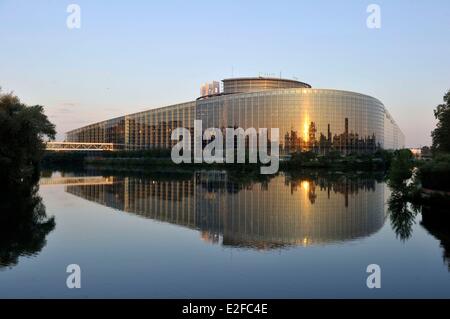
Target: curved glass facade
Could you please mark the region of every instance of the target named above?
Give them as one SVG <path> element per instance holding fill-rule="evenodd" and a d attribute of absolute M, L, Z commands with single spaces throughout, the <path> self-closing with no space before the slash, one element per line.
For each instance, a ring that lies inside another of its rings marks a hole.
<path fill-rule="evenodd" d="M 384 146 L 384 107 L 382 103 L 374 98 L 360 94 L 345 91 L 314 89 L 285 89 L 279 90 L 221 96 L 197 101 L 196 118 L 203 120 L 203 126 L 224 128 L 229 127 L 279 128 L 280 136 L 280 150 L 286 153 L 302 150 L 310 150 L 323 153 L 333 149 L 344 153 L 373 151 Z"/>
<path fill-rule="evenodd" d="M 101 143 L 114 143 L 118 145 L 123 145 L 125 142 L 125 116 L 104 121 L 86 126 L 72 131 L 67 134 L 67 142 L 78 142 Z"/>
<path fill-rule="evenodd" d="M 171 140 L 171 132 L 178 127 L 183 127 L 193 131 L 195 101 L 166 107 L 125 116 L 125 147 L 129 150 L 139 150 L 155 148 L 170 148 L 175 142 Z"/>
<path fill-rule="evenodd" d="M 253 87 L 256 92 L 244 93 L 226 93 L 189 102 L 128 115 L 94 124 L 68 132 L 66 137 L 69 142 L 117 143 L 123 145 L 125 149 L 132 150 L 159 148 L 169 148 L 175 144 L 171 139 L 171 131 L 178 127 L 185 127 L 192 131 L 194 120 L 202 120 L 204 129 L 211 127 L 220 128 L 225 131 L 225 128 L 269 128 L 279 128 L 280 144 L 280 152 L 286 154 L 298 151 L 312 151 L 322 154 L 331 151 L 337 151 L 343 154 L 366 152 L 372 152 L 380 148 L 395 149 L 404 148 L 404 136 L 398 126 L 380 101 L 367 95 L 345 91 L 299 87 L 304 83 L 290 80 L 279 80 L 278 87 L 294 85 L 298 87 L 292 88 L 275 89 L 271 86 Z M 237 90 L 246 85 L 249 79 L 235 79 L 233 86 Z M 225 84 L 234 79 L 224 80 Z M 257 83 L 263 83 L 258 78 Z"/>

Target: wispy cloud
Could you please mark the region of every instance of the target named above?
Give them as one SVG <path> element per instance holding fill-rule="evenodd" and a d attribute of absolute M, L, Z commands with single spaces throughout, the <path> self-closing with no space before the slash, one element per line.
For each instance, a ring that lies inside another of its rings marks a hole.
<path fill-rule="evenodd" d="M 79 103 L 69 102 L 65 102 L 60 104 L 62 106 L 72 107 L 76 107 L 78 104 Z"/>

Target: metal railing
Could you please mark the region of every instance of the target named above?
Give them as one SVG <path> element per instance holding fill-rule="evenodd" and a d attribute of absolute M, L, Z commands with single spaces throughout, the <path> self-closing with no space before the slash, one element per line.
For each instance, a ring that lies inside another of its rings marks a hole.
<path fill-rule="evenodd" d="M 122 145 L 113 143 L 94 143 L 72 142 L 46 142 L 46 150 L 53 151 L 113 151 L 122 149 Z"/>
<path fill-rule="evenodd" d="M 87 177 L 59 177 L 45 178 L 41 178 L 39 182 L 40 185 L 61 185 L 71 186 L 100 185 L 111 185 L 115 182 L 113 177 L 89 176 Z"/>

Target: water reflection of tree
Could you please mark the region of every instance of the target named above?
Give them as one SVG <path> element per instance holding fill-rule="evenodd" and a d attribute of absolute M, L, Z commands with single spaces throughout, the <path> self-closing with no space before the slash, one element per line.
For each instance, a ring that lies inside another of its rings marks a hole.
<path fill-rule="evenodd" d="M 388 201 L 389 215 L 392 227 L 398 238 L 403 241 L 408 240 L 412 235 L 412 231 L 417 214 L 421 212 L 422 218 L 421 225 L 432 235 L 439 240 L 443 249 L 443 258 L 450 270 L 450 236 L 449 232 L 450 226 L 450 217 L 448 213 L 448 202 L 442 202 L 436 199 L 430 200 L 427 202 L 418 199 L 411 195 L 415 191 L 411 191 L 413 185 L 408 186 L 404 185 L 400 188 L 397 184 L 397 188 L 392 188 L 392 192 Z"/>
<path fill-rule="evenodd" d="M 412 229 L 415 223 L 415 219 L 417 215 L 418 211 L 417 207 L 409 203 L 403 191 L 394 189 L 388 201 L 389 212 L 389 216 L 392 228 L 396 234 L 397 238 L 401 239 L 403 241 L 407 240 L 411 237 L 412 233 Z"/>
<path fill-rule="evenodd" d="M 450 271 L 450 237 L 449 233 L 450 225 L 450 217 L 448 213 L 448 206 L 449 202 L 448 198 L 437 196 L 426 198 L 420 195 L 420 182 L 415 174 L 416 170 L 412 161 L 412 154 L 407 150 L 402 150 L 395 153 L 389 174 L 388 184 L 392 191 L 391 195 L 388 201 L 389 213 L 392 227 L 398 238 L 404 241 L 410 238 L 417 214 L 421 212 L 422 218 L 421 225 L 432 235 L 441 242 L 441 246 L 444 248 L 443 259 L 448 263 Z"/>
<path fill-rule="evenodd" d="M 413 168 L 414 166 L 412 153 L 408 150 L 400 150 L 395 152 L 391 165 L 388 178 L 388 184 L 392 191 L 390 198 L 388 200 L 389 216 L 391 223 L 391 225 L 398 238 L 403 241 L 407 240 L 411 237 L 415 219 L 420 208 L 419 206 L 414 204 L 414 197 L 416 186 L 412 181 L 413 177 Z"/>
<path fill-rule="evenodd" d="M 315 204 L 317 196 L 316 193 L 316 188 L 321 191 L 328 191 L 328 198 L 330 198 L 330 193 L 340 194 L 344 196 L 345 200 L 345 206 L 348 207 L 349 196 L 357 194 L 361 191 L 364 192 L 374 192 L 376 187 L 376 183 L 382 181 L 383 177 L 384 176 L 372 173 L 366 174 L 353 174 L 349 173 L 343 174 L 337 174 L 332 172 L 317 170 L 312 171 L 292 172 L 286 177 L 286 185 L 289 185 L 291 189 L 291 195 L 301 188 L 306 188 L 308 192 L 308 197 L 311 204 Z"/>
<path fill-rule="evenodd" d="M 40 252 L 46 243 L 46 236 L 54 229 L 55 225 L 54 218 L 47 218 L 45 208 L 41 198 L 37 193 L 38 189 L 37 182 L 31 184 L 25 183 L 15 186 L 10 184 L 6 187 L 0 187 L 0 268 L 7 266 L 17 265 L 19 256 L 28 255 L 32 255 Z"/>
<path fill-rule="evenodd" d="M 443 249 L 443 259 L 447 264 L 449 270 L 450 272 L 450 235 L 449 231 L 450 227 L 450 218 L 448 210 L 448 203 L 443 203 L 438 200 L 432 205 L 423 205 L 422 210 L 422 218 L 421 225 L 433 236 L 440 241 L 440 244 Z"/>
<path fill-rule="evenodd" d="M 376 182 L 382 182 L 383 178 L 383 174 L 375 173 L 360 174 L 356 173 L 353 174 L 349 173 L 344 174 L 340 173 L 335 173 L 324 170 L 306 170 L 302 171 L 289 172 L 285 176 L 285 185 L 290 187 L 291 195 L 302 189 L 307 190 L 310 203 L 315 205 L 317 197 L 317 190 L 328 192 L 328 199 L 331 192 L 345 196 L 345 205 L 348 206 L 348 196 L 358 194 L 359 191 L 368 192 L 374 192 L 376 187 Z M 243 189 L 251 190 L 256 183 L 260 184 L 261 189 L 267 191 L 270 180 L 277 175 L 236 175 L 232 172 L 218 171 L 201 171 L 196 173 L 196 183 L 211 192 L 218 192 L 225 189 L 229 194 L 238 193 Z"/>

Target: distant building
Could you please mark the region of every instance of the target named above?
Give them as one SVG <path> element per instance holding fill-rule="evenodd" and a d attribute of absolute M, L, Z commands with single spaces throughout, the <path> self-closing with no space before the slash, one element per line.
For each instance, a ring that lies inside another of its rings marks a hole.
<path fill-rule="evenodd" d="M 421 157 L 421 148 L 410 148 L 411 153 L 412 153 L 415 158 L 420 159 Z"/>
<path fill-rule="evenodd" d="M 420 159 L 431 159 L 432 155 L 431 150 L 428 146 L 425 146 L 421 148 L 410 148 L 410 150 L 415 158 Z"/>
<path fill-rule="evenodd" d="M 203 84 L 201 87 L 200 94 L 200 96 L 205 96 L 219 94 L 220 92 L 220 84 L 218 81 L 214 81 L 212 82 Z"/>

